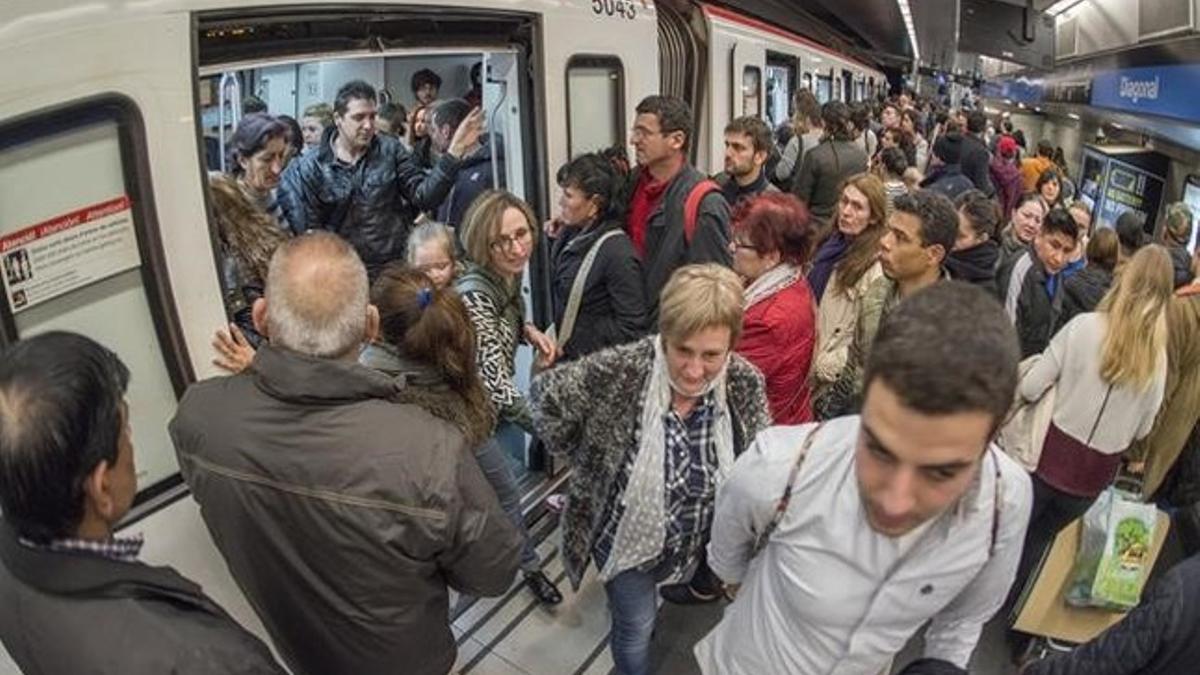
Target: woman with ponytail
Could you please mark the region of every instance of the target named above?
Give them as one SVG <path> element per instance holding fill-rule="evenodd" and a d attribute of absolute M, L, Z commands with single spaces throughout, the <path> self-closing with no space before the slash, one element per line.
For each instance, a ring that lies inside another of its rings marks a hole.
<path fill-rule="evenodd" d="M 1017 594 L 1045 549 L 1061 529 L 1083 514 L 1117 475 L 1123 453 L 1133 442 L 1149 435 L 1165 394 L 1167 371 L 1167 335 L 1166 310 L 1173 293 L 1172 263 L 1165 249 L 1154 244 L 1137 251 L 1094 312 L 1079 314 L 1061 329 L 1023 377 L 1018 392 L 1028 402 L 1038 401 L 1052 385 L 1056 387 L 1053 413 L 1033 480 L 1034 504 L 1013 594 Z"/>
<path fill-rule="evenodd" d="M 457 426 L 476 447 L 476 458 L 502 506 L 524 539 L 521 566 L 527 584 L 543 604 L 558 604 L 563 596 L 541 569 L 541 562 L 524 521 L 518 484 L 502 448 L 494 436 L 496 414 L 485 391 L 476 366 L 475 332 L 462 299 L 451 289 L 438 287 L 427 274 L 394 262 L 383 269 L 371 289 L 371 301 L 380 314 L 380 336 L 360 355 L 360 363 L 403 380 L 404 386 L 398 388 L 397 397 Z"/>

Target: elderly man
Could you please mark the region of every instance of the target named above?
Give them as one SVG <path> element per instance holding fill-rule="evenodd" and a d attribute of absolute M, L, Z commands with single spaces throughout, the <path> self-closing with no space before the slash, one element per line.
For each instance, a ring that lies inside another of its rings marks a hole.
<path fill-rule="evenodd" d="M 682 267 L 674 273 L 661 294 L 660 334 L 559 366 L 535 380 L 533 387 L 534 420 L 540 437 L 551 451 L 564 455 L 573 468 L 563 526 L 563 560 L 570 580 L 577 588 L 590 561 L 594 561 L 606 589 L 612 620 L 611 651 L 619 675 L 647 675 L 649 664 L 649 646 L 657 614 L 657 584 L 684 581 L 703 561 L 703 547 L 709 532 L 716 489 L 743 448 L 769 423 L 763 379 L 750 363 L 732 351 L 742 329 L 743 293 L 741 281 L 733 271 L 715 264 Z"/>
<path fill-rule="evenodd" d="M 54 331 L 16 343 L 0 359 L 0 546 L 0 641 L 24 673 L 93 673 L 131 675 L 170 673 L 189 675 L 225 673 L 283 675 L 265 646 L 235 623 L 195 585 L 168 567 L 151 567 L 136 560 L 143 541 L 137 536 L 114 536 L 114 526 L 127 513 L 137 490 L 129 408 L 124 399 L 130 373 L 114 353 L 84 336 Z"/>
<path fill-rule="evenodd" d="M 349 244 L 329 233 L 311 233 L 281 245 L 271 260 L 264 298 L 254 303 L 253 321 L 271 343 L 259 349 L 250 368 L 239 375 L 200 382 L 188 390 L 170 427 L 182 470 L 217 545 L 239 585 L 263 621 L 291 670 L 298 675 L 330 673 L 444 675 L 455 661 L 455 641 L 448 627 L 448 586 L 475 595 L 498 595 L 508 588 L 516 572 L 520 540 L 480 470 L 461 431 L 416 407 L 392 402 L 399 385 L 394 379 L 355 362 L 361 346 L 375 334 L 380 318 L 368 301 L 367 273 Z"/>

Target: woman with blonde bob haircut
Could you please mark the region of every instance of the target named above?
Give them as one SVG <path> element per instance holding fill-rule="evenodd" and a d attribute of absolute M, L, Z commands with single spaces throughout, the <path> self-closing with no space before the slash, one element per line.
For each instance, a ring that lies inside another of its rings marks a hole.
<path fill-rule="evenodd" d="M 719 597 L 720 583 L 704 562 L 704 548 L 710 532 L 717 488 L 732 468 L 734 459 L 770 423 L 763 379 L 751 364 L 732 350 L 741 331 L 744 300 L 741 281 L 734 272 L 717 264 L 680 267 L 664 287 L 661 297 L 659 323 L 661 334 L 599 352 L 554 368 L 534 380 L 532 396 L 537 432 L 550 451 L 562 455 L 573 468 L 562 522 L 564 568 L 577 589 L 589 564 L 594 562 L 606 590 L 611 617 L 610 644 L 617 673 L 649 673 L 649 646 L 657 611 L 657 586 L 665 583 L 664 595 L 676 594 L 689 602 L 708 602 Z"/>
<path fill-rule="evenodd" d="M 1038 401 L 1052 385 L 1056 387 L 1053 414 L 1034 476 L 1034 504 L 1014 593 L 1061 529 L 1083 514 L 1114 478 L 1127 447 L 1150 433 L 1164 397 L 1167 374 L 1167 334 L 1166 311 L 1173 294 L 1172 263 L 1164 247 L 1153 245 L 1142 248 L 1131 258 L 1095 311 L 1079 314 L 1062 328 L 1023 376 L 1018 392 L 1026 401 Z"/>

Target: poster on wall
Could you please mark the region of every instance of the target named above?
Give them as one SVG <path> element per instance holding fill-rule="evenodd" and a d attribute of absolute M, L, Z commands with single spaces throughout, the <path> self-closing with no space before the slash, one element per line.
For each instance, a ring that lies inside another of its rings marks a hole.
<path fill-rule="evenodd" d="M 82 287 L 139 266 L 140 258 L 133 222 L 130 198 L 121 195 L 24 228 L 0 238 L 0 256 L 4 269 L 5 296 L 11 311 L 15 314 Z"/>

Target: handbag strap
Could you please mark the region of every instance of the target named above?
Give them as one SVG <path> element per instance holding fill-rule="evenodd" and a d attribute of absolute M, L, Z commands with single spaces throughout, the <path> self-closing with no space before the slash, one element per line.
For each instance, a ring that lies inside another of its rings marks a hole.
<path fill-rule="evenodd" d="M 773 532 L 777 529 L 789 507 L 796 480 L 817 433 L 823 426 L 825 422 L 821 422 L 810 431 L 803 444 L 789 474 L 788 481 L 783 493 L 777 502 L 771 521 L 756 538 L 751 553 L 751 558 L 756 557 L 767 544 Z"/>
<path fill-rule="evenodd" d="M 614 229 L 601 235 L 588 251 L 573 282 L 564 313 L 563 322 L 557 333 L 557 343 L 560 348 L 565 346 L 571 338 L 578 315 L 587 278 L 598 256 L 601 246 L 609 239 L 622 233 L 620 230 Z"/>

